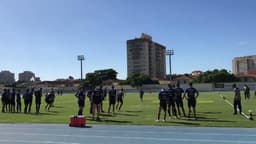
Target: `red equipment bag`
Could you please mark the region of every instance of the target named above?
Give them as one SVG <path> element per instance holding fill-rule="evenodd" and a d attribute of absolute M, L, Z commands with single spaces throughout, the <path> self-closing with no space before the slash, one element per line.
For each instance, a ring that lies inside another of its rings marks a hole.
<path fill-rule="evenodd" d="M 83 116 L 72 116 L 70 117 L 70 121 L 69 126 L 72 127 L 85 127 L 86 123 L 86 119 L 85 116 L 81 115 Z"/>

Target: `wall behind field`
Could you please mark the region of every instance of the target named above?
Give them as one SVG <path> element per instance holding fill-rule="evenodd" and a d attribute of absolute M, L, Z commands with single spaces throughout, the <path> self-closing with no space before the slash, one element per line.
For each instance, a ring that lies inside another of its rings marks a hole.
<path fill-rule="evenodd" d="M 232 85 L 235 83 L 216 83 L 218 84 L 212 83 L 196 83 L 192 85 L 199 91 L 205 92 L 212 91 L 232 91 Z M 161 88 L 167 88 L 169 87 L 165 84 L 161 85 L 143 85 L 142 87 L 145 92 L 156 92 L 160 91 Z M 239 88 L 242 89 L 243 89 L 244 85 L 247 84 L 250 88 L 250 89 L 254 91 L 256 88 L 256 82 L 252 83 L 244 83 L 245 82 L 241 83 L 236 83 Z M 181 88 L 185 89 L 189 87 L 188 84 L 181 84 Z"/>

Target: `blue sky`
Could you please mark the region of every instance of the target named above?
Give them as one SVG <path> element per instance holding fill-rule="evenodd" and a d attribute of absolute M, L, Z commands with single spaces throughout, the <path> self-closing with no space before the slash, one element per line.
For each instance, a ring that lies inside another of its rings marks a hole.
<path fill-rule="evenodd" d="M 153 40 L 175 51 L 175 54 L 172 59 L 172 69 L 173 73 L 189 73 L 195 70 L 211 70 L 215 68 L 232 70 L 232 59 L 237 56 L 252 55 L 256 54 L 256 0 L 0 0 L 0 70 L 9 70 L 17 74 L 25 70 L 31 70 L 43 80 L 54 80 L 58 78 L 66 78 L 70 75 L 76 78 L 80 78 L 80 68 L 77 59 L 77 55 L 81 54 L 85 54 L 84 71 L 85 73 L 100 69 L 113 68 L 119 72 L 118 78 L 126 78 L 127 73 L 126 54 L 126 40 L 139 37 L 142 32 L 149 34 L 153 37 Z"/>

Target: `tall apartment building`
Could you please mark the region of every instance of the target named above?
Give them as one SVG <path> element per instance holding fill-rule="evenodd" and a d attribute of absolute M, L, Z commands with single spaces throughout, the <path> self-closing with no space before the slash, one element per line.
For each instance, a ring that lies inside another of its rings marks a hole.
<path fill-rule="evenodd" d="M 233 62 L 232 70 L 235 75 L 256 75 L 256 55 L 251 55 L 253 56 L 236 57 L 233 59 L 232 64 Z"/>
<path fill-rule="evenodd" d="M 0 74 L 0 83 L 3 84 L 11 84 L 15 82 L 15 77 L 14 73 L 12 73 L 9 71 L 1 71 Z"/>
<path fill-rule="evenodd" d="M 141 37 L 129 40 L 127 40 L 127 65 L 128 77 L 138 73 L 141 74 L 145 74 L 149 76 L 153 79 L 164 79 L 166 75 L 166 57 L 165 55 L 166 51 L 166 47 L 162 45 L 152 41 L 152 37 L 146 34 L 142 33 Z"/>
<path fill-rule="evenodd" d="M 30 71 L 24 71 L 23 73 L 19 73 L 19 81 L 24 82 L 26 82 L 35 81 L 35 77 L 36 78 L 34 73 Z"/>

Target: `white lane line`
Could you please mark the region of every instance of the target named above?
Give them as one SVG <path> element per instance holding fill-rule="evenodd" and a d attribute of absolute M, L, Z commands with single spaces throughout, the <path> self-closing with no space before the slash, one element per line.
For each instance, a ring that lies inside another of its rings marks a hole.
<path fill-rule="evenodd" d="M 234 105 L 229 101 L 221 94 L 220 93 L 220 97 L 223 99 L 224 99 L 225 102 L 229 104 L 233 109 L 234 107 Z M 241 112 L 241 113 L 245 118 L 249 120 L 250 117 L 245 114 L 246 113 Z M 239 111 L 238 107 L 237 110 L 238 111 Z"/>
<path fill-rule="evenodd" d="M 191 139 L 181 138 L 183 139 L 175 138 L 163 138 L 145 137 L 138 137 L 120 136 L 113 136 L 95 135 L 62 135 L 44 134 L 39 134 L 27 133 L 23 133 L 19 135 L 31 135 L 35 136 L 36 135 L 41 136 L 45 136 L 64 137 L 73 137 L 89 139 L 95 139 L 95 141 L 97 141 L 101 139 L 116 139 L 133 140 L 152 141 L 159 141 L 182 142 L 205 142 L 210 143 L 208 142 L 217 143 L 224 143 L 241 144 L 255 144 L 255 141 L 234 140 L 225 140 L 207 139 L 199 139 L 197 138 L 193 139 L 189 138 Z M 57 144 L 78 144 L 76 143 L 68 143 L 62 142 L 40 141 L 28 141 L 30 143 L 34 143 L 32 142 L 38 143 L 42 142 L 50 144 L 54 143 Z M 25 142 L 27 141 L 18 140 L 15 141 L 19 142 Z M 7 141 L 14 141 L 16 140 L 4 140 Z M 105 140 L 101 140 L 102 142 Z M 1 143 L 1 139 L 0 141 Z M 48 138 L 49 140 L 49 137 Z"/>
<path fill-rule="evenodd" d="M 81 144 L 79 143 L 71 143 L 63 142 L 49 141 L 34 141 L 30 140 L 32 141 L 28 140 L 6 140 L 0 139 L 0 142 L 11 143 L 30 143 L 35 144 L 33 143 L 38 144 Z"/>
<path fill-rule="evenodd" d="M 231 136 L 248 137 L 256 137 L 256 134 L 244 133 L 230 133 L 229 131 L 224 133 L 221 133 L 224 131 L 220 131 L 220 133 L 215 133 L 209 132 L 185 132 L 185 130 L 183 131 L 172 131 L 174 132 L 168 131 L 139 131 L 133 130 L 135 131 L 129 130 L 122 131 L 118 130 L 94 130 L 90 129 L 84 130 L 86 129 L 82 129 L 79 131 L 83 132 L 96 133 L 110 133 L 131 134 L 142 134 L 140 133 L 149 134 L 156 134 L 167 135 L 172 134 L 193 135 L 210 136 Z M 4 131 L 0 131 L 0 135 L 17 134 L 17 135 L 22 134 L 24 134 L 24 132 L 18 132 L 16 131 L 18 130 L 13 128 L 16 132 L 8 132 L 5 128 L 5 133 Z M 53 133 L 44 134 L 40 133 L 31 133 L 32 136 L 32 134 L 37 135 L 54 135 L 56 134 L 56 130 L 55 133 L 51 134 Z M 58 132 L 63 132 L 63 130 L 58 130 Z M 62 136 L 65 136 L 67 134 L 62 134 Z M 51 131 L 53 130 L 49 130 L 49 132 Z M 67 135 L 68 136 L 69 136 L 68 132 Z M 44 129 L 47 130 L 49 129 Z M 34 128 L 33 130 L 35 130 Z M 30 134 L 29 132 L 28 134 Z"/>

